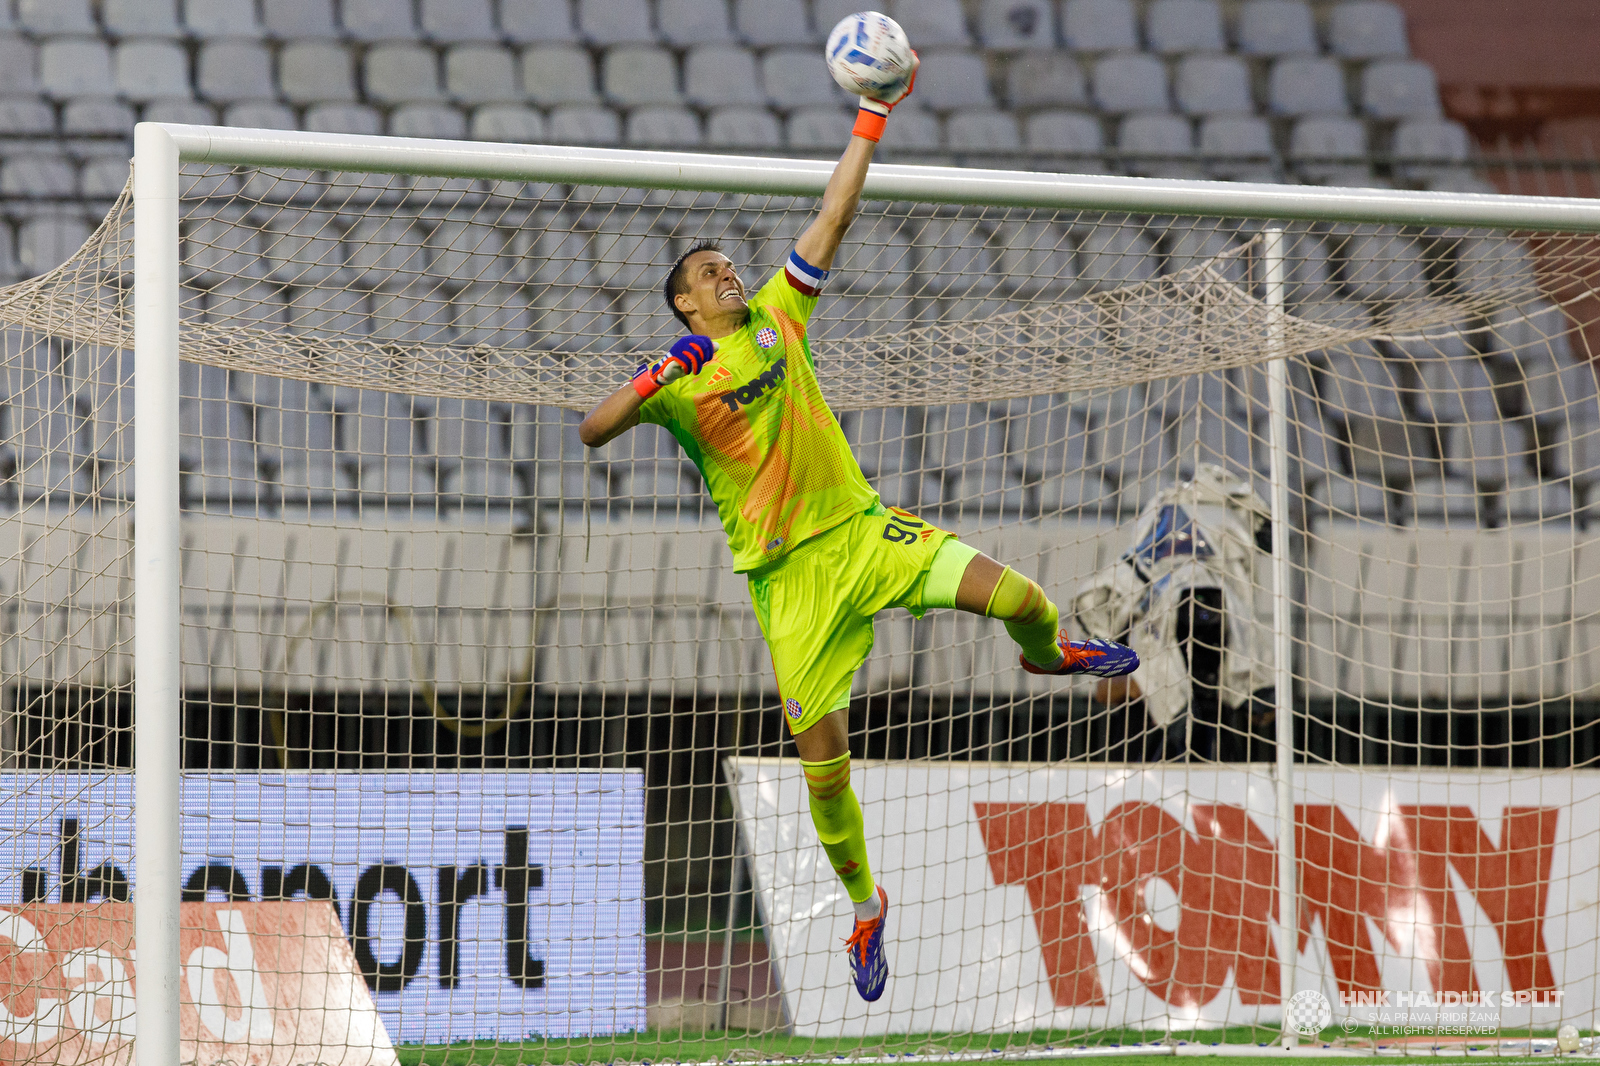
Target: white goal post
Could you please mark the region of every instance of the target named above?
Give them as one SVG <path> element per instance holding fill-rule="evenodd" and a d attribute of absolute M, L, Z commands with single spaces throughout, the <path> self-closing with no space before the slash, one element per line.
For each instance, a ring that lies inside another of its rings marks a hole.
<path fill-rule="evenodd" d="M 179 1060 L 179 900 L 167 887 L 180 881 L 179 793 L 180 671 L 180 442 L 178 421 L 180 314 L 179 167 L 186 163 L 546 182 L 809 197 L 821 195 L 832 165 L 798 160 L 276 132 L 144 123 L 136 127 L 133 165 L 136 509 L 134 556 L 136 839 L 140 882 L 155 889 L 138 894 L 135 931 L 139 950 L 136 1062 L 139 1066 L 170 1066 Z M 869 174 L 863 199 L 1075 211 L 1522 230 L 1546 233 L 1600 233 L 1600 204 L 1547 198 L 1022 173 L 879 164 Z M 1287 711 L 1289 613 L 1285 574 L 1288 537 L 1286 374 L 1281 360 L 1271 364 L 1272 509 L 1274 521 L 1276 647 L 1280 702 Z M 1282 239 L 1269 229 L 1265 246 L 1266 304 L 1276 316 L 1284 309 Z M 1278 729 L 1278 804 L 1286 822 L 1293 816 L 1288 780 L 1293 771 L 1292 730 Z M 1280 833 L 1281 917 L 1294 929 L 1293 834 Z M 1282 993 L 1293 991 L 1294 938 L 1282 937 Z M 1281 321 L 1264 342 L 1268 350 L 1281 343 Z"/>

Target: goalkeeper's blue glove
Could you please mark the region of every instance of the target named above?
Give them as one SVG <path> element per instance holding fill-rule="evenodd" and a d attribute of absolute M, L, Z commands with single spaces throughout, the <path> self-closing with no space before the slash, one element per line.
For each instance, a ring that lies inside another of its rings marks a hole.
<path fill-rule="evenodd" d="M 913 69 L 910 77 L 902 89 L 892 92 L 885 100 L 864 96 L 860 97 L 860 104 L 856 123 L 851 134 L 876 142 L 880 140 L 886 128 L 887 117 L 895 106 L 912 93 L 915 83 L 917 71 L 920 67 L 920 56 L 913 50 Z"/>
<path fill-rule="evenodd" d="M 635 371 L 632 382 L 634 389 L 643 399 L 647 399 L 664 386 L 682 377 L 698 373 L 712 360 L 717 345 L 709 338 L 702 335 L 688 335 L 675 342 L 666 357 L 653 364 L 643 364 Z"/>

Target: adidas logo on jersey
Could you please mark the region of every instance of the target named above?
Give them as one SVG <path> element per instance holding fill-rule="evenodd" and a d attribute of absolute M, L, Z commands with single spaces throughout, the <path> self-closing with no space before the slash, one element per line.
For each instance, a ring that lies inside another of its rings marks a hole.
<path fill-rule="evenodd" d="M 732 379 L 733 375 L 725 366 L 717 366 L 709 379 L 709 384 L 713 386 Z"/>
<path fill-rule="evenodd" d="M 775 361 L 769 370 L 747 384 L 723 394 L 720 398 L 730 412 L 736 412 L 743 406 L 751 403 L 760 398 L 786 378 L 787 357 L 783 357 Z"/>

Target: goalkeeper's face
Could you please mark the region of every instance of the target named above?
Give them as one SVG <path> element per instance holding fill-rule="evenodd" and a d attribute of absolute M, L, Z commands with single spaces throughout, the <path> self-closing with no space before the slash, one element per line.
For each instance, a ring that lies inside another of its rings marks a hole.
<path fill-rule="evenodd" d="M 697 314 L 702 323 L 708 325 L 732 319 L 741 325 L 748 314 L 745 288 L 731 261 L 722 253 L 708 250 L 694 254 L 683 266 L 689 290 L 677 297 L 677 304 L 692 320 Z"/>

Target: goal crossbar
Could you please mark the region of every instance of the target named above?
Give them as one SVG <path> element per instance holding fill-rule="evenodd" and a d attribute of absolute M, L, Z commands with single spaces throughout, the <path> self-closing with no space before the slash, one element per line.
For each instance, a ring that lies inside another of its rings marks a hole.
<path fill-rule="evenodd" d="M 1564 198 L 1022 172 L 915 165 L 875 164 L 867 177 L 862 197 L 873 200 L 1214 217 L 1247 217 L 1600 233 L 1600 204 Z M 501 144 L 377 136 L 268 131 L 168 124 L 145 124 L 170 139 L 180 162 L 602 185 L 816 197 L 822 193 L 834 166 L 826 161 L 637 150 Z"/>

